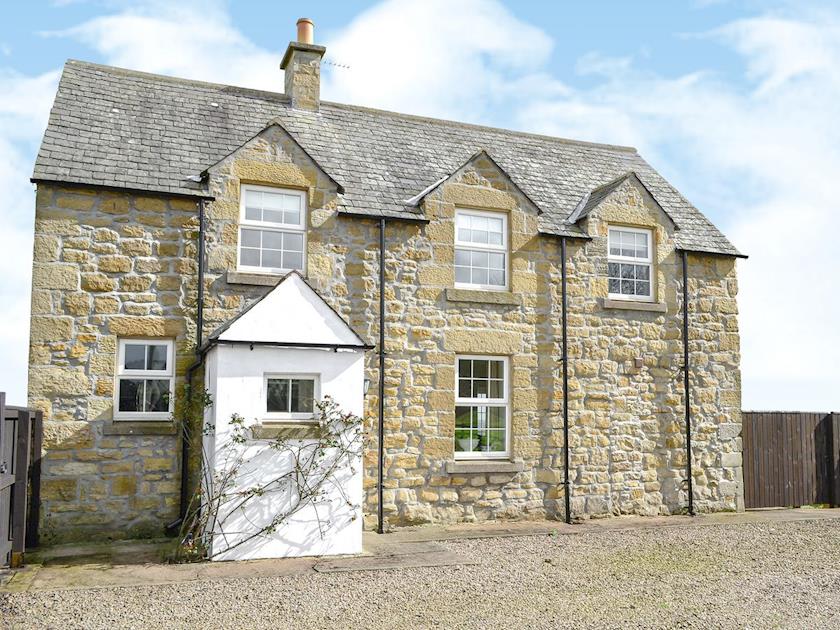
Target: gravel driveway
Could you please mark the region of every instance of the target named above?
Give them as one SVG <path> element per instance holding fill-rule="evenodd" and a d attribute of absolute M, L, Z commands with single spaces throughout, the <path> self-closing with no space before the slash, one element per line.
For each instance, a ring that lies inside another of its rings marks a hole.
<path fill-rule="evenodd" d="M 424 628 L 764 628 L 769 627 L 824 628 L 840 627 L 840 520 L 835 520 L 605 532 L 587 534 L 448 541 L 441 544 L 480 565 L 321 574 L 313 572 L 294 576 L 183 583 L 171 585 L 27 593 L 0 596 L 0 626 L 67 628 Z"/>

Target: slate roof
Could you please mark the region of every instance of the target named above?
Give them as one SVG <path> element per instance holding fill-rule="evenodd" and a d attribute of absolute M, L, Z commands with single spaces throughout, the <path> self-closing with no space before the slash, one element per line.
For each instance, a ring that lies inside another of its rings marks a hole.
<path fill-rule="evenodd" d="M 272 123 L 281 124 L 329 175 L 345 189 L 340 198 L 342 211 L 375 216 L 416 217 L 419 210 L 405 203 L 484 149 L 541 210 L 540 230 L 548 234 L 581 236 L 580 228 L 566 221 L 587 193 L 632 170 L 679 227 L 676 237 L 679 248 L 739 256 L 738 250 L 707 219 L 631 148 L 582 142 L 402 114 L 322 101 L 319 113 L 293 109 L 283 94 L 160 76 L 72 60 L 66 63 L 33 174 L 33 181 L 54 181 L 199 196 L 208 194 L 196 176 Z"/>

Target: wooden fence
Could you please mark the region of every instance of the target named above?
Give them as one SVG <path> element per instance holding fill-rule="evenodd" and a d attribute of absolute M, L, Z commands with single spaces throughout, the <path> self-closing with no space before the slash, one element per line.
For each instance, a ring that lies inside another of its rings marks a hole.
<path fill-rule="evenodd" d="M 21 566 L 25 548 L 37 546 L 40 503 L 40 471 L 43 429 L 41 412 L 26 408 L 6 406 L 4 393 L 0 392 L 0 566 Z"/>
<path fill-rule="evenodd" d="M 817 504 L 840 505 L 840 413 L 772 412 L 744 412 L 742 429 L 745 508 L 790 507 Z"/>

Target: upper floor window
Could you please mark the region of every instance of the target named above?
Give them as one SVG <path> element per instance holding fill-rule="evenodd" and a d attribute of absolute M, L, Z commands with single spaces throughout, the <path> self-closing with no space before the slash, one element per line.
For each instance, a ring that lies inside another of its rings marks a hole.
<path fill-rule="evenodd" d="M 266 377 L 265 385 L 266 399 L 266 412 L 269 419 L 311 419 L 315 410 L 314 403 L 318 396 L 318 378 L 314 375 L 306 375 L 293 374 L 289 375 L 270 375 Z"/>
<path fill-rule="evenodd" d="M 148 339 L 120 339 L 119 343 L 118 358 L 115 419 L 132 420 L 168 420 L 171 409 L 171 393 L 173 389 L 173 344 L 172 340 Z"/>
<path fill-rule="evenodd" d="M 649 301 L 653 300 L 652 287 L 652 234 L 650 230 L 623 227 L 610 227 L 608 236 L 609 246 L 608 260 L 609 298 Z"/>
<path fill-rule="evenodd" d="M 457 358 L 457 385 L 455 415 L 455 458 L 504 457 L 509 453 L 509 397 L 507 359 L 503 357 L 461 356 Z"/>
<path fill-rule="evenodd" d="M 241 192 L 239 247 L 238 267 L 243 270 L 281 273 L 293 270 L 304 270 L 306 246 L 306 195 L 302 191 L 243 185 Z"/>
<path fill-rule="evenodd" d="M 503 213 L 486 212 L 470 210 L 456 210 L 455 258 L 455 286 L 481 289 L 502 290 L 508 287 L 508 252 L 507 215 Z"/>

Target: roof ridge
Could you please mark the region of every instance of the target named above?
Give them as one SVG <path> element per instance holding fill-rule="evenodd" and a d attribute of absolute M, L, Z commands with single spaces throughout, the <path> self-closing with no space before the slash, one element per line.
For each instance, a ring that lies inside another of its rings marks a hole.
<path fill-rule="evenodd" d="M 502 127 L 496 127 L 441 118 L 437 118 L 374 108 L 370 107 L 322 100 L 321 105 L 327 105 L 341 109 L 355 110 L 431 123 L 463 127 L 463 128 L 496 132 L 500 132 L 505 134 L 549 140 L 566 144 L 609 149 L 638 154 L 637 148 L 631 146 L 585 141 L 523 131 L 519 131 Z"/>
<path fill-rule="evenodd" d="M 366 112 L 439 125 L 454 126 L 469 129 L 489 131 L 521 137 L 529 137 L 572 145 L 615 150 L 631 153 L 638 153 L 636 147 L 572 139 L 505 128 L 434 117 L 425 116 L 344 103 L 322 100 L 321 105 L 341 109 Z M 263 96 L 276 100 L 289 101 L 288 97 L 282 92 L 274 92 L 241 86 L 210 82 L 141 71 L 69 58 L 64 65 L 94 68 L 120 75 L 161 80 L 176 84 L 216 89 L 234 89 L 257 96 Z"/>
<path fill-rule="evenodd" d="M 136 70 L 75 59 L 67 59 L 65 66 L 75 66 L 92 68 L 105 71 L 116 75 L 160 80 L 174 84 L 217 89 L 231 89 L 259 96 L 269 97 L 273 100 L 281 100 L 288 103 L 289 99 L 283 92 L 274 92 L 241 86 L 204 81 Z"/>

